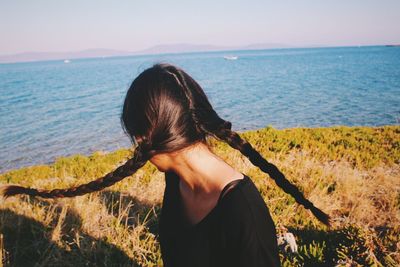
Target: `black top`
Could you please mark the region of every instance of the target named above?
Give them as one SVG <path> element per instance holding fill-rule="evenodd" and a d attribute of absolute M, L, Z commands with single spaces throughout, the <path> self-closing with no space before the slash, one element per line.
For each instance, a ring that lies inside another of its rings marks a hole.
<path fill-rule="evenodd" d="M 199 266 L 203 267 L 214 266 L 244 267 L 265 266 L 280 266 L 277 243 L 275 226 L 265 202 L 251 179 L 245 175 L 243 179 L 234 180 L 225 186 L 220 195 L 217 205 L 198 223 L 194 225 L 190 225 L 185 218 L 179 190 L 179 178 L 174 172 L 166 172 L 166 184 L 159 225 L 159 232 L 162 257 L 165 267 L 192 267 Z"/>

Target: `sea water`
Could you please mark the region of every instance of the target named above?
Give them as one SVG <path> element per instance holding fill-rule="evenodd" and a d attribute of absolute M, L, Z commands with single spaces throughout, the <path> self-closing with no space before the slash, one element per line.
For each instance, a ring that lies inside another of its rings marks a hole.
<path fill-rule="evenodd" d="M 232 122 L 234 130 L 240 131 L 270 126 L 280 129 L 290 127 L 321 127 L 337 125 L 358 126 L 374 126 L 400 124 L 400 47 L 371 46 L 365 47 L 310 48 L 190 53 L 71 60 L 66 64 L 64 60 L 24 63 L 0 64 L 0 172 L 29 165 L 51 163 L 58 157 L 79 153 L 87 155 L 95 151 L 110 151 L 131 145 L 129 139 L 123 132 L 120 123 L 120 115 L 125 94 L 133 79 L 143 70 L 157 62 L 169 62 L 182 68 L 198 81 L 205 91 L 214 107 L 221 117 Z M 235 60 L 226 60 L 226 56 L 239 57 Z"/>

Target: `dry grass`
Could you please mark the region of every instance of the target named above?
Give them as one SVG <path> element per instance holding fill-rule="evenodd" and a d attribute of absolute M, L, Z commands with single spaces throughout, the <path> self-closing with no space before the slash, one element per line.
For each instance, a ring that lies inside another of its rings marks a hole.
<path fill-rule="evenodd" d="M 300 251 L 296 254 L 281 252 L 282 266 L 398 266 L 400 262 L 400 144 L 400 126 L 385 127 L 338 127 L 309 129 L 305 128 L 278 130 L 269 128 L 240 134 L 255 146 L 268 160 L 276 165 L 292 182 L 296 184 L 315 205 L 332 216 L 334 222 L 331 230 L 320 224 L 311 214 L 275 185 L 274 181 L 256 168 L 238 152 L 221 143 L 211 141 L 214 151 L 234 167 L 251 177 L 259 189 L 267 204 L 279 231 L 294 232 Z M 163 175 L 148 163 L 134 175 L 103 191 L 69 199 L 46 200 L 24 196 L 10 198 L 0 203 L 0 255 L 5 266 L 52 265 L 75 266 L 91 265 L 102 266 L 162 266 L 157 236 L 158 228 L 157 223 L 165 184 Z M 109 154 L 96 153 L 89 157 L 77 155 L 72 157 L 59 159 L 52 165 L 31 167 L 0 174 L 0 183 L 15 183 L 38 188 L 62 188 L 87 182 L 104 175 L 126 160 L 131 155 L 131 150 L 120 150 Z"/>

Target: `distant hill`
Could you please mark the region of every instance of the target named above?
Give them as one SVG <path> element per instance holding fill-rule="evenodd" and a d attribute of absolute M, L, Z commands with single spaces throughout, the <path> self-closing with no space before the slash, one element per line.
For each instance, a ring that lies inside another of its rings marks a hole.
<path fill-rule="evenodd" d="M 263 43 L 253 44 L 242 46 L 228 46 L 206 45 L 208 44 L 199 45 L 180 43 L 181 44 L 160 45 L 149 48 L 144 50 L 138 51 L 135 53 L 142 54 L 150 54 L 173 53 L 197 52 L 214 51 L 218 51 L 241 50 L 253 50 L 262 49 L 281 48 L 285 48 L 294 47 L 287 45 L 283 44 L 271 43 Z"/>
<path fill-rule="evenodd" d="M 73 52 L 27 52 L 10 55 L 6 55 L 0 56 L 0 63 L 28 62 L 35 61 L 58 60 L 85 58 L 113 57 L 120 56 L 138 55 L 153 54 L 174 53 L 199 52 L 214 51 L 245 50 L 249 50 L 279 48 L 285 48 L 294 47 L 285 44 L 265 43 L 253 44 L 242 46 L 222 46 L 202 44 L 195 44 L 179 43 L 177 44 L 167 44 L 154 46 L 143 50 L 135 51 L 126 51 L 107 49 L 90 49 Z"/>
<path fill-rule="evenodd" d="M 83 58 L 111 57 L 116 56 L 121 56 L 129 54 L 131 52 L 122 51 L 107 49 L 89 49 L 75 52 L 28 52 L 10 55 L 0 56 L 0 63 L 25 62 L 35 61 L 58 60 L 72 59 Z"/>
<path fill-rule="evenodd" d="M 212 51 L 227 50 L 231 49 L 231 47 L 225 46 L 207 45 L 203 45 L 199 44 L 200 45 L 192 44 L 180 43 L 178 44 L 170 44 L 153 46 L 153 47 L 142 50 L 135 52 L 138 54 L 151 54 L 172 53 L 180 53 L 193 52 Z"/>

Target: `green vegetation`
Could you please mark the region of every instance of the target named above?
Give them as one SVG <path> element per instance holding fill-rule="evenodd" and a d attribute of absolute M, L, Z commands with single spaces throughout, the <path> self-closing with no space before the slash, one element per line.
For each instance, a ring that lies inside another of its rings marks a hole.
<path fill-rule="evenodd" d="M 329 229 L 317 221 L 311 214 L 275 185 L 274 181 L 251 164 L 247 159 L 224 143 L 210 139 L 210 144 L 218 155 L 238 170 L 250 176 L 259 189 L 268 206 L 279 233 L 290 232 L 294 234 L 298 245 L 298 253 L 292 253 L 282 250 L 280 255 L 283 266 L 398 266 L 400 262 L 400 126 L 366 127 L 338 127 L 324 128 L 291 128 L 280 130 L 271 127 L 241 133 L 267 160 L 275 164 L 291 182 L 297 185 L 312 202 L 333 218 L 333 226 Z M 143 168 L 130 177 L 102 191 L 74 198 L 47 200 L 25 196 L 12 197 L 0 203 L 0 255 L 5 266 L 50 265 L 77 266 L 85 265 L 108 266 L 162 266 L 157 236 L 158 230 L 157 225 L 164 188 L 164 175 L 148 162 Z M 33 166 L 0 174 L 0 184 L 18 184 L 29 187 L 46 189 L 65 188 L 89 182 L 104 175 L 126 161 L 133 152 L 129 149 L 123 149 L 108 154 L 97 152 L 90 156 L 78 155 L 57 159 L 54 164 Z"/>

